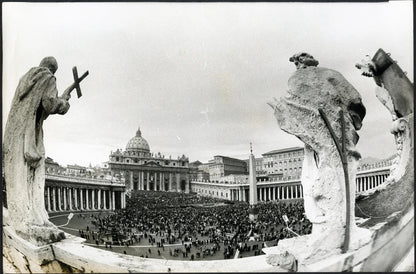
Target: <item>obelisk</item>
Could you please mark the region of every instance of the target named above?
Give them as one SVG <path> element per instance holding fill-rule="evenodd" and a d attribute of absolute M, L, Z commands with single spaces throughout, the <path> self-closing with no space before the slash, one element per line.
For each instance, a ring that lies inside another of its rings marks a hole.
<path fill-rule="evenodd" d="M 249 205 L 250 203 L 249 219 L 253 221 L 257 219 L 257 212 L 254 208 L 257 203 L 257 184 L 256 177 L 255 162 L 255 158 L 252 152 L 252 147 L 250 142 L 250 147 L 249 168 Z"/>

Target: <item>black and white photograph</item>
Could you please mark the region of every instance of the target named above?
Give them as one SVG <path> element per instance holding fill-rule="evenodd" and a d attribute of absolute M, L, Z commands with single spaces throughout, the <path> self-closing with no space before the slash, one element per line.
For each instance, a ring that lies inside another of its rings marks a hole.
<path fill-rule="evenodd" d="M 324 272 L 414 272 L 414 73 L 413 0 L 377 2 L 2 2 L 2 205 L 3 273 L 95 273 Z"/>

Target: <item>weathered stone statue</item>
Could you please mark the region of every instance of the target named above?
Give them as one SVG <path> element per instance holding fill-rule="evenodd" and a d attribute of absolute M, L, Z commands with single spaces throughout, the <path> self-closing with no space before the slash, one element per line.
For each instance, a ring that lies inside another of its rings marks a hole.
<path fill-rule="evenodd" d="M 349 180 L 350 184 L 349 191 L 351 197 L 355 197 L 355 180 L 358 163 L 361 155 L 354 149 L 359 137 L 356 131 L 360 129 L 366 112 L 365 108 L 362 103 L 360 95 L 350 83 L 338 72 L 330 69 L 316 67 L 320 63 L 307 53 L 300 53 L 291 57 L 290 61 L 295 63 L 297 69 L 288 82 L 288 96 L 268 104 L 274 109 L 274 114 L 281 129 L 296 136 L 305 143 L 305 156 L 303 164 L 301 180 L 304 194 L 305 213 L 313 225 L 312 234 L 299 239 L 299 247 L 292 242 L 285 245 L 285 241 L 279 242 L 279 246 L 294 254 L 296 259 L 314 261 L 332 254 L 340 253 L 344 240 L 346 228 L 346 188 L 344 174 L 340 156 L 328 129 L 318 111 L 320 108 L 325 113 L 337 137 L 341 140 L 341 133 L 340 110 L 344 112 L 345 128 L 345 141 Z M 354 198 L 352 198 L 350 204 L 350 222 L 351 240 L 348 249 L 356 249 L 365 241 L 369 241 L 369 232 L 356 227 L 354 217 Z"/>
<path fill-rule="evenodd" d="M 411 135 L 414 108 L 413 103 L 414 93 L 414 89 L 413 85 L 402 70 L 390 56 L 390 54 L 385 53 L 383 49 L 379 49 L 375 54 L 373 58 L 366 56 L 356 67 L 361 70 L 362 75 L 373 78 L 377 86 L 375 91 L 377 97 L 380 101 L 390 112 L 393 122 L 391 126 L 391 132 L 395 137 L 397 152 L 393 161 L 390 175 L 387 179 L 385 185 L 396 182 L 404 175 L 406 166 L 409 160 L 411 144 L 412 140 Z"/>
<path fill-rule="evenodd" d="M 45 167 L 44 163 L 45 155 L 43 140 L 43 121 L 51 114 L 64 114 L 69 110 L 70 87 L 59 98 L 54 75 L 58 68 L 58 64 L 54 57 L 46 57 L 41 62 L 39 66 L 31 68 L 20 80 L 13 99 L 4 134 L 3 149 L 5 180 L 7 192 L 8 224 L 15 229 L 16 233 L 36 245 L 40 245 L 56 241 L 64 237 L 64 233 L 60 231 L 48 219 L 44 201 Z"/>

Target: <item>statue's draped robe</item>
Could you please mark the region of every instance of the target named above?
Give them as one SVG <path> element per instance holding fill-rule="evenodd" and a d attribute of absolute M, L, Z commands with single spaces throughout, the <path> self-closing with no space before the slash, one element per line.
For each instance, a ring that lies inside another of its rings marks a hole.
<path fill-rule="evenodd" d="M 14 96 L 5 130 L 3 144 L 3 151 L 5 174 L 5 180 L 7 192 L 7 205 L 9 213 L 10 223 L 18 231 L 28 234 L 28 229 L 31 225 L 38 226 L 51 225 L 45 207 L 44 195 L 45 175 L 43 133 L 42 124 L 49 114 L 65 114 L 69 108 L 69 103 L 65 100 L 57 97 L 56 79 L 48 69 L 43 67 L 34 67 L 29 70 L 20 80 Z"/>

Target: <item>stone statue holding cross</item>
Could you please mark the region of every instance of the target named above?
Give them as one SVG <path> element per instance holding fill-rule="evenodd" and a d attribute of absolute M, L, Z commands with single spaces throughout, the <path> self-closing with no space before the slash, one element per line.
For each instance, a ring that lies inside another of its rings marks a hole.
<path fill-rule="evenodd" d="M 50 114 L 65 114 L 70 106 L 68 102 L 72 90 L 77 88 L 78 98 L 81 94 L 79 83 L 89 72 L 78 78 L 75 67 L 73 71 L 75 82 L 59 96 L 54 75 L 58 68 L 57 60 L 53 57 L 45 57 L 38 67 L 31 68 L 20 80 L 14 96 L 6 125 L 3 142 L 3 149 L 4 171 L 7 196 L 7 216 L 6 225 L 13 227 L 17 234 L 36 245 L 42 245 L 63 239 L 64 234 L 48 220 L 48 215 L 45 209 L 44 191 L 45 181 L 45 151 L 43 141 L 43 122 Z"/>

